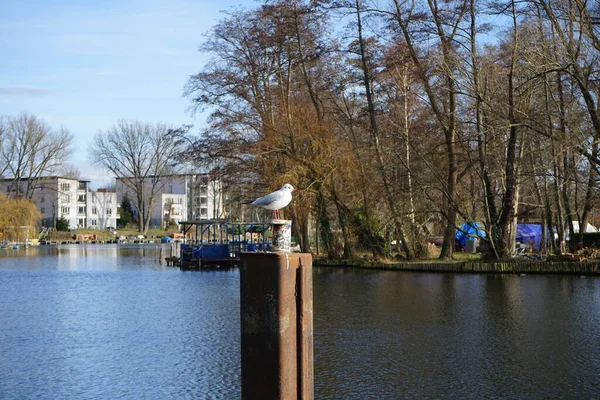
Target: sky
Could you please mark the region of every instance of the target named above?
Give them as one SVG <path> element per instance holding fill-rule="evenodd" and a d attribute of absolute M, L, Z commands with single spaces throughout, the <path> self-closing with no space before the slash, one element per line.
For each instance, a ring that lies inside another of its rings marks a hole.
<path fill-rule="evenodd" d="M 67 127 L 74 137 L 74 154 L 68 162 L 80 170 L 82 179 L 92 180 L 92 187 L 98 188 L 110 184 L 113 177 L 106 171 L 92 165 L 88 157 L 88 149 L 94 135 L 115 125 L 119 119 L 139 120 L 145 122 L 162 122 L 175 125 L 193 124 L 197 130 L 204 125 L 204 115 L 194 115 L 189 111 L 190 101 L 183 97 L 183 90 L 189 76 L 201 71 L 208 58 L 198 50 L 210 28 L 226 16 L 220 11 L 227 11 L 237 6 L 252 7 L 256 4 L 251 0 L 120 0 L 0 0 L 0 114 L 13 116 L 26 112 L 41 118 L 55 128 Z"/>

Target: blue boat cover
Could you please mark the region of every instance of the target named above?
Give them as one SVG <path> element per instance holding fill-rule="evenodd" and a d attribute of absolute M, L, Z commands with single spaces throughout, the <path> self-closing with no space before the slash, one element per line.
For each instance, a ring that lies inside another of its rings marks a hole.
<path fill-rule="evenodd" d="M 542 226 L 538 224 L 517 224 L 516 241 L 519 243 L 530 244 L 533 250 L 538 251 L 541 249 L 542 231 Z"/>
<path fill-rule="evenodd" d="M 465 248 L 468 237 L 476 236 L 479 238 L 486 238 L 486 233 L 478 222 L 465 222 L 461 227 L 461 229 L 456 231 L 455 239 L 457 244 L 462 248 Z"/>
<path fill-rule="evenodd" d="M 200 258 L 204 259 L 221 258 L 230 258 L 229 247 L 227 244 L 218 244 L 216 245 L 204 245 L 200 247 Z"/>

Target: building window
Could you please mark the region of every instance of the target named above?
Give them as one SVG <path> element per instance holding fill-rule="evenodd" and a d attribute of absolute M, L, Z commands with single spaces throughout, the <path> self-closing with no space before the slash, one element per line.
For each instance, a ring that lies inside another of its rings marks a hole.
<path fill-rule="evenodd" d="M 65 192 L 70 191 L 70 183 L 61 183 L 60 188 L 61 191 Z"/>
<path fill-rule="evenodd" d="M 208 194 L 208 190 L 206 186 L 202 186 L 201 188 L 200 186 L 200 195 L 203 196 L 207 196 Z"/>
<path fill-rule="evenodd" d="M 70 202 L 70 195 L 66 194 L 61 194 L 61 201 L 64 202 Z"/>
<path fill-rule="evenodd" d="M 86 183 L 84 182 L 79 182 L 78 187 L 79 190 L 85 190 L 86 188 Z"/>
<path fill-rule="evenodd" d="M 106 211 L 106 215 L 109 216 L 113 215 L 112 214 L 112 209 L 107 209 Z"/>
<path fill-rule="evenodd" d="M 78 202 L 85 202 L 86 200 L 86 199 L 85 195 L 78 195 Z"/>
<path fill-rule="evenodd" d="M 208 200 L 207 197 L 201 197 L 200 200 L 200 204 L 202 205 L 206 205 L 208 204 Z"/>
<path fill-rule="evenodd" d="M 97 224 L 97 220 L 92 219 L 91 221 L 91 225 L 94 226 L 98 225 Z"/>
<path fill-rule="evenodd" d="M 45 207 L 41 207 L 40 210 L 42 214 L 45 214 Z"/>
<path fill-rule="evenodd" d="M 85 225 L 85 219 L 78 219 L 78 224 L 80 227 L 84 227 Z"/>
<path fill-rule="evenodd" d="M 69 214 L 70 212 L 70 208 L 68 207 L 61 207 L 61 213 L 62 215 Z"/>
<path fill-rule="evenodd" d="M 78 213 L 81 214 L 85 214 L 85 207 L 78 207 Z"/>
<path fill-rule="evenodd" d="M 203 208 L 200 209 L 200 216 L 203 217 L 207 217 L 208 215 L 208 209 L 203 207 Z"/>
<path fill-rule="evenodd" d="M 44 203 L 45 201 L 45 196 L 41 196 L 40 203 Z"/>
<path fill-rule="evenodd" d="M 40 186 L 40 191 L 44 191 L 45 187 L 46 186 L 42 183 Z"/>
<path fill-rule="evenodd" d="M 94 207 L 92 207 L 92 214 L 95 215 L 97 214 L 97 209 L 94 205 Z"/>

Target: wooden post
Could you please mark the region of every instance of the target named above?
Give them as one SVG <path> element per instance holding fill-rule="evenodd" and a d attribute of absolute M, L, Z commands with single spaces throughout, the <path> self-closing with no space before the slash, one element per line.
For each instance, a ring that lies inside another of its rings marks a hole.
<path fill-rule="evenodd" d="M 310 400 L 314 399 L 313 340 L 312 255 L 304 253 L 249 253 L 240 254 L 240 284 L 242 395 L 243 400 L 265 399 Z"/>

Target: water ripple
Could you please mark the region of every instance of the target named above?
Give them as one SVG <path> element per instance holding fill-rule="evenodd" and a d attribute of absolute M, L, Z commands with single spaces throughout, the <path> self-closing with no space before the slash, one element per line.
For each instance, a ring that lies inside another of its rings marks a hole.
<path fill-rule="evenodd" d="M 575 277 L 423 274 L 316 268 L 314 276 L 315 386 L 317 399 L 479 398 L 600 398 L 600 349 L 596 332 L 600 322 L 600 279 L 579 279 Z M 153 246 L 140 247 L 94 246 L 38 249 L 31 257 L 0 256 L 0 399 L 236 399 L 240 397 L 239 277 L 238 270 L 189 273 L 157 264 Z"/>

